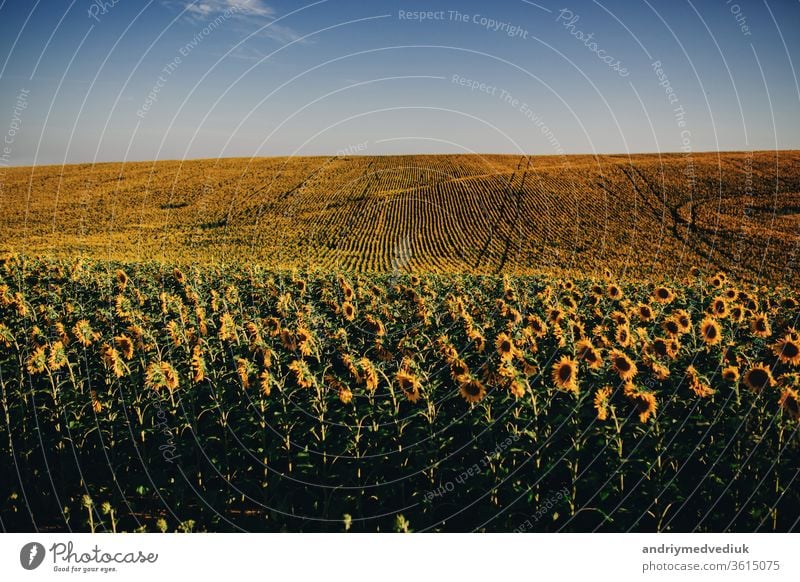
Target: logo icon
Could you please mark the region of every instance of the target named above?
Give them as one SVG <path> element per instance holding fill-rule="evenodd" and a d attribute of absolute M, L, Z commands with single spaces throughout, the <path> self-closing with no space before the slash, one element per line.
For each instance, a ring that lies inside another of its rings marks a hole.
<path fill-rule="evenodd" d="M 42 544 L 35 542 L 30 542 L 23 546 L 20 552 L 20 562 L 23 568 L 27 570 L 33 570 L 40 566 L 45 557 L 45 549 Z"/>

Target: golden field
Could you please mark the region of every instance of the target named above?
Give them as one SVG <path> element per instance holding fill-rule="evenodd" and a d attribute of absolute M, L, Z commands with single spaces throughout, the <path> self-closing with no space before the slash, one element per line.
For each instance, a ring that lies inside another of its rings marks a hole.
<path fill-rule="evenodd" d="M 314 268 L 355 272 L 505 273 L 524 274 L 545 272 L 593 276 L 608 268 L 618 277 L 646 280 L 654 275 L 678 277 L 694 264 L 708 271 L 719 269 L 744 280 L 796 282 L 795 256 L 800 237 L 800 155 L 797 151 L 692 154 L 543 157 L 475 155 L 261 158 L 13 168 L 6 170 L 0 222 L 0 251 L 132 261 L 147 259 L 179 264 L 201 263 L 232 264 L 245 259 L 273 268 Z"/>

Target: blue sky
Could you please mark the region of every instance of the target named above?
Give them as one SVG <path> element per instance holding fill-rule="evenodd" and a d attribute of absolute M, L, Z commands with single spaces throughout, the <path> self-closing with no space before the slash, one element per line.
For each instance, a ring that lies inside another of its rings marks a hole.
<path fill-rule="evenodd" d="M 0 164 L 15 165 L 211 157 L 330 154 L 345 150 L 368 154 L 462 152 L 547 154 L 800 148 L 800 93 L 795 65 L 800 66 L 800 4 L 796 1 L 628 1 L 520 0 L 431 2 L 324 0 L 301 2 L 258 0 L 0 0 Z M 414 13 L 430 12 L 423 21 Z"/>

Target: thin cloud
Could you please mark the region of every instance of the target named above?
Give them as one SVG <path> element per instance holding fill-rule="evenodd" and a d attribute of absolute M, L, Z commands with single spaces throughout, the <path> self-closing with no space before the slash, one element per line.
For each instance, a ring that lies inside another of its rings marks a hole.
<path fill-rule="evenodd" d="M 163 4 L 183 10 L 186 19 L 199 24 L 213 20 L 223 15 L 236 19 L 242 29 L 246 28 L 250 32 L 255 29 L 261 28 L 266 24 L 276 19 L 276 11 L 262 0 L 165 0 Z M 259 33 L 259 36 L 267 37 L 284 44 L 300 39 L 302 35 L 286 25 L 272 24 Z"/>

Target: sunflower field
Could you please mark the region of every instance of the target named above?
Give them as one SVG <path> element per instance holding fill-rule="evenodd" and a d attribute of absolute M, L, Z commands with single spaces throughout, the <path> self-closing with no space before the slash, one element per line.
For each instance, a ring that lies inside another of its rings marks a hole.
<path fill-rule="evenodd" d="M 798 421 L 800 417 L 800 340 L 797 299 L 789 290 L 738 285 L 722 273 L 688 272 L 683 280 L 653 284 L 533 277 L 377 275 L 198 267 L 183 270 L 157 265 L 28 258 L 12 255 L 0 262 L 0 458 L 0 521 L 10 531 L 790 531 L 800 516 Z"/>

